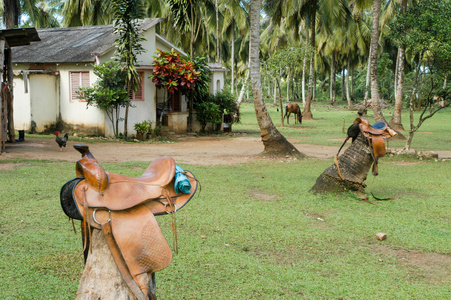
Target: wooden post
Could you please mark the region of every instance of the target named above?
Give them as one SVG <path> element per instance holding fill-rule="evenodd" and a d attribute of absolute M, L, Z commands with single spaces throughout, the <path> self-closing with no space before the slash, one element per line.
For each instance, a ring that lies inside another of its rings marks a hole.
<path fill-rule="evenodd" d="M 81 277 L 75 300 L 82 300 L 113 299 L 118 300 L 135 300 L 137 299 L 131 291 L 123 279 L 119 271 L 108 246 L 105 236 L 101 230 L 94 230 L 91 237 L 92 251 L 88 256 L 83 273 Z"/>
<path fill-rule="evenodd" d="M 7 139 L 7 107 L 6 98 L 4 97 L 3 88 L 3 83 L 2 83 L 0 87 L 3 91 L 0 91 L 0 154 L 5 150 L 5 146 Z M 2 37 L 0 40 L 0 78 L 4 78 L 3 77 L 2 75 L 4 63 L 4 53 L 5 41 Z M 3 80 L 3 79 L 0 81 L 3 82 Z"/>
<path fill-rule="evenodd" d="M 14 99 L 13 90 L 13 80 L 14 74 L 13 76 L 12 57 L 12 52 L 10 48 L 6 48 L 4 52 L 6 69 L 6 78 L 4 78 L 4 81 L 7 81 L 7 86 L 5 91 L 7 96 L 7 104 L 8 138 L 8 142 L 15 142 L 15 138 L 14 115 L 14 110 L 13 103 Z"/>

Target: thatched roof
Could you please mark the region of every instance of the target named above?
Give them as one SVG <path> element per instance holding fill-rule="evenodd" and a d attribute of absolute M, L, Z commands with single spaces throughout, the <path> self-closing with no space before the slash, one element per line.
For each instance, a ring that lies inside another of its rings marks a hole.
<path fill-rule="evenodd" d="M 113 41 L 118 37 L 112 33 L 114 29 L 113 25 L 101 25 L 97 26 L 92 26 L 74 27 L 37 29 L 41 41 L 27 46 L 17 47 L 14 48 L 12 58 L 13 63 L 93 63 L 95 60 L 95 53 L 102 55 L 114 49 Z M 164 19 L 158 18 L 153 18 L 151 19 L 145 19 L 141 29 L 146 30 L 154 26 Z"/>

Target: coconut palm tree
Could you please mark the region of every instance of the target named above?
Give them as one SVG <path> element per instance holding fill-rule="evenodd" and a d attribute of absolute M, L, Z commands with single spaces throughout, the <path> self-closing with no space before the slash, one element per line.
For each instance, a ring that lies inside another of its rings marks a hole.
<path fill-rule="evenodd" d="M 404 78 L 405 46 L 401 44 L 398 48 L 397 65 L 395 80 L 395 104 L 392 117 L 389 123 L 392 128 L 396 130 L 404 130 L 401 117 L 402 105 L 403 94 Z M 401 6 L 400 13 L 403 14 L 407 11 L 407 0 L 401 0 Z"/>
<path fill-rule="evenodd" d="M 22 2 L 22 10 L 28 18 L 24 22 L 23 26 L 26 27 L 49 28 L 54 27 L 60 27 L 61 25 L 57 18 L 62 12 L 63 3 L 59 0 L 49 0 L 43 1 L 36 2 L 35 6 L 31 6 L 31 2 L 35 1 L 26 1 Z"/>
<path fill-rule="evenodd" d="M 64 2 L 64 6 L 62 11 L 63 21 L 63 26 L 68 27 L 81 26 L 100 25 L 111 24 L 113 20 L 112 17 L 112 0 L 69 0 Z"/>
<path fill-rule="evenodd" d="M 264 102 L 261 84 L 260 69 L 259 47 L 260 31 L 260 20 L 261 0 L 251 0 L 250 11 L 250 59 L 251 81 L 254 104 L 258 122 L 261 132 L 262 139 L 264 146 L 264 152 L 271 155 L 287 155 L 306 156 L 298 151 L 298 150 L 281 135 L 274 125 Z"/>
<path fill-rule="evenodd" d="M 276 23 L 280 23 L 282 19 L 286 18 L 288 24 L 293 24 L 296 28 L 300 28 L 301 24 L 304 22 L 308 31 L 308 42 L 313 49 L 316 49 L 317 20 L 321 20 L 321 28 L 323 29 L 332 24 L 342 19 L 345 14 L 346 8 L 346 4 L 344 0 L 335 1 L 329 0 L 267 0 L 265 6 L 265 10 L 273 18 Z M 315 66 L 315 59 L 316 55 L 311 55 L 309 66 L 310 71 L 308 85 L 308 90 L 303 113 L 303 117 L 307 119 L 312 119 L 311 104 L 313 100 L 313 89 Z"/>
<path fill-rule="evenodd" d="M 202 47 L 200 41 L 200 35 L 201 33 L 205 34 L 206 29 L 211 28 L 216 28 L 216 19 L 211 16 L 216 16 L 215 2 L 207 1 L 191 0 L 187 1 L 181 0 L 169 0 L 168 3 L 170 15 L 168 15 L 168 24 L 173 25 L 181 32 L 188 33 L 189 41 L 190 56 L 194 58 L 195 52 L 195 45 Z M 176 37 L 181 38 L 179 33 Z M 206 22 L 210 22 L 207 27 Z"/>
<path fill-rule="evenodd" d="M 230 40 L 230 56 L 231 78 L 231 93 L 234 94 L 235 76 L 235 57 L 236 51 L 235 46 L 237 41 L 236 36 L 244 35 L 248 31 L 249 25 L 248 7 L 247 3 L 240 0 L 224 0 L 221 8 L 221 12 L 223 16 L 223 20 L 222 35 Z"/>
<path fill-rule="evenodd" d="M 378 122 L 385 122 L 385 118 L 384 118 L 380 104 L 378 86 L 377 68 L 378 56 L 379 27 L 379 22 L 381 6 L 381 0 L 374 0 L 373 5 L 373 20 L 372 24 L 371 47 L 371 56 L 370 54 L 371 62 L 370 64 L 371 68 L 371 92 L 372 106 L 374 114 L 375 120 Z"/>

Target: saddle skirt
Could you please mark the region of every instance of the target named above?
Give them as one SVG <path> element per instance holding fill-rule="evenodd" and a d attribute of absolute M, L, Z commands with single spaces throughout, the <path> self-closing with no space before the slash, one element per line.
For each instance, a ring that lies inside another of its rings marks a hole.
<path fill-rule="evenodd" d="M 136 296 L 140 299 L 146 299 L 145 286 L 138 280 L 139 274 L 153 273 L 163 269 L 168 266 L 172 259 L 172 252 L 155 219 L 155 215 L 166 214 L 173 214 L 187 204 L 197 190 L 197 181 L 192 173 L 188 171 L 183 171 L 183 175 L 191 186 L 183 192 L 176 193 L 174 187 L 176 171 L 176 167 L 181 170 L 170 157 L 162 157 L 153 161 L 140 177 L 130 177 L 104 171 L 85 145 L 73 145 L 82 154 L 82 158 L 76 162 L 76 173 L 78 177 L 68 181 L 63 187 L 60 194 L 62 209 L 71 218 L 81 220 L 89 224 L 91 228 L 100 229 L 104 231 L 114 258 L 123 277 Z M 130 276 L 134 279 L 127 282 L 126 278 Z M 115 258 L 114 251 L 119 253 Z"/>

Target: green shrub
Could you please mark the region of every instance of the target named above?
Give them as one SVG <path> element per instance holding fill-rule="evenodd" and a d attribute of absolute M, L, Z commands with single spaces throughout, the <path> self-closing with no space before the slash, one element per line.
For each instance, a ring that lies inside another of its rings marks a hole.
<path fill-rule="evenodd" d="M 202 127 L 200 131 L 205 132 L 206 125 L 209 123 L 214 124 L 220 123 L 221 121 L 221 114 L 220 107 L 219 105 L 209 101 L 198 104 L 196 108 L 197 115 L 196 116 L 197 119 L 200 123 Z"/>
<path fill-rule="evenodd" d="M 134 124 L 134 128 L 137 132 L 151 134 L 152 132 L 152 123 L 153 122 L 144 120 L 145 121 L 139 122 Z"/>

